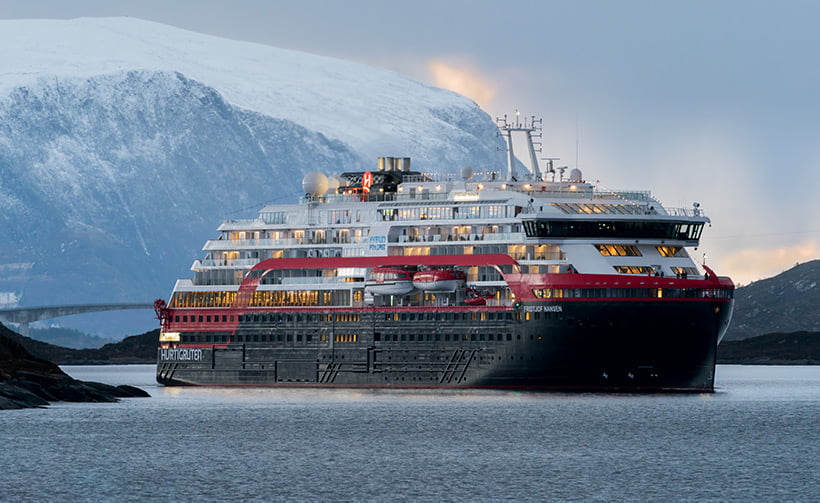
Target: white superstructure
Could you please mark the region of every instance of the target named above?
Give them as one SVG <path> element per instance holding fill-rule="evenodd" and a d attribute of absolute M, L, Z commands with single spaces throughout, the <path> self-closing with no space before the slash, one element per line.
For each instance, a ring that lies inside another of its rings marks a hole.
<path fill-rule="evenodd" d="M 553 169 L 551 159 L 544 174 L 538 169 L 533 141 L 536 121 L 509 123 L 501 121 L 501 132 L 507 138 L 511 156 L 506 172 L 473 173 L 468 167 L 453 175 L 428 174 L 410 171 L 410 158 L 380 158 L 375 170 L 337 175 L 310 173 L 303 183 L 306 193 L 297 203 L 265 206 L 253 220 L 225 220 L 219 227 L 219 238 L 205 242 L 205 258 L 194 262 L 195 278 L 178 282 L 174 291 L 212 290 L 215 284 L 226 290 L 237 289 L 247 271 L 264 259 L 281 258 L 506 254 L 520 263 L 522 273 L 574 272 L 592 274 L 644 275 L 693 278 L 703 275 L 685 249 L 697 245 L 703 225 L 709 221 L 696 203 L 691 209 L 666 208 L 647 191 L 609 191 L 585 180 L 577 167 L 564 178 L 564 168 Z M 512 133 L 524 132 L 532 165 L 524 175 L 517 175 L 512 154 Z M 502 282 L 494 269 L 474 266 L 466 271 L 468 284 L 491 287 Z M 283 278 L 282 283 L 331 283 L 345 280 L 343 270 L 334 278 Z M 363 277 L 366 271 L 351 271 L 348 278 Z"/>

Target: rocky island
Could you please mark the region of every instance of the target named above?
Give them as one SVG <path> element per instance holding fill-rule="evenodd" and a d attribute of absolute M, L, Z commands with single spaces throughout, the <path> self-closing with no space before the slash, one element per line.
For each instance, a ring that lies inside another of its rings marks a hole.
<path fill-rule="evenodd" d="M 149 397 L 148 393 L 138 388 L 126 385 L 114 386 L 100 383 L 79 381 L 68 376 L 54 363 L 34 356 L 8 335 L 15 334 L 0 324 L 0 409 L 15 409 L 47 406 L 50 402 L 57 401 L 82 402 L 114 402 L 123 397 Z"/>

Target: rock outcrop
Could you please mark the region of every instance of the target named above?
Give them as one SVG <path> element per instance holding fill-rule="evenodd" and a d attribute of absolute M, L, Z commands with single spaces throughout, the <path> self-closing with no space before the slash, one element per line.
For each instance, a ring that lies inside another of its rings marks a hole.
<path fill-rule="evenodd" d="M 0 333 L 0 409 L 13 409 L 43 407 L 54 401 L 85 402 L 114 402 L 123 397 L 146 397 L 150 395 L 141 389 L 126 385 L 116 386 L 93 382 L 85 382 L 74 379 L 63 372 L 56 364 L 33 356 L 20 344 Z"/>

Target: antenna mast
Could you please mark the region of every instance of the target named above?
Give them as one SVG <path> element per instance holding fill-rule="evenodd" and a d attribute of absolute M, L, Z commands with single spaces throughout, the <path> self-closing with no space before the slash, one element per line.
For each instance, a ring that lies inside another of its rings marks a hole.
<path fill-rule="evenodd" d="M 509 122 L 506 114 L 501 118 L 496 118 L 496 122 L 500 130 L 499 134 L 504 137 L 507 144 L 507 181 L 517 181 L 518 179 L 515 167 L 515 159 L 513 147 L 513 132 L 523 132 L 525 136 L 530 162 L 531 177 L 538 181 L 542 179 L 537 160 L 536 152 L 540 153 L 542 149 L 540 141 L 534 141 L 533 138 L 542 138 L 542 119 L 536 119 L 534 115 L 529 118 L 520 119 L 520 112 L 516 110 L 515 119 L 513 123 Z"/>

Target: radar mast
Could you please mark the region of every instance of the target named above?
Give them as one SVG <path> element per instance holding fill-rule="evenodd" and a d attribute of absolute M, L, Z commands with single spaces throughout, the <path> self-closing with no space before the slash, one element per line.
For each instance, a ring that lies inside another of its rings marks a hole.
<path fill-rule="evenodd" d="M 496 122 L 500 131 L 500 135 L 504 136 L 507 146 L 507 172 L 506 177 L 508 181 L 518 181 L 518 178 L 515 166 L 515 158 L 513 144 L 513 133 L 524 133 L 527 148 L 530 160 L 530 178 L 537 180 L 543 180 L 539 169 L 536 152 L 541 152 L 541 145 L 540 141 L 534 141 L 533 138 L 542 138 L 542 119 L 536 119 L 535 116 L 520 118 L 520 112 L 516 110 L 514 122 L 510 122 L 506 114 L 501 118 L 496 118 Z"/>

